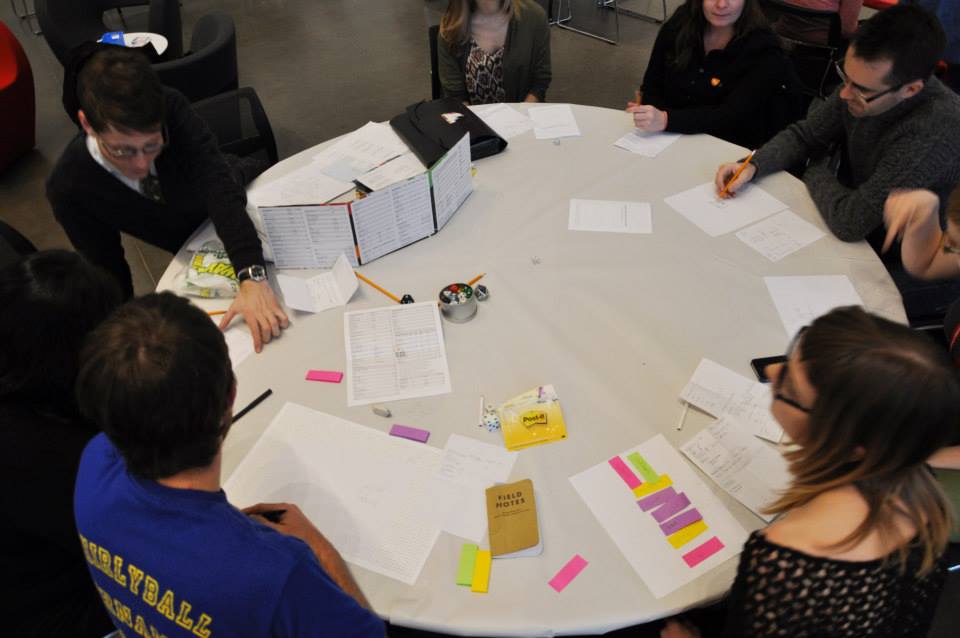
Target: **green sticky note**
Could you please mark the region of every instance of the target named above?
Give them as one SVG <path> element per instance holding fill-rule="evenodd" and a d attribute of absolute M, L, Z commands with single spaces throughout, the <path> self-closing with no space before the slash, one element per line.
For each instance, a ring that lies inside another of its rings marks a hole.
<path fill-rule="evenodd" d="M 479 547 L 474 544 L 463 544 L 457 574 L 456 584 L 462 586 L 470 586 L 472 585 L 476 559 Z"/>
<path fill-rule="evenodd" d="M 628 459 L 641 476 L 645 483 L 656 483 L 660 478 L 647 461 L 638 453 L 634 452 L 627 456 Z"/>

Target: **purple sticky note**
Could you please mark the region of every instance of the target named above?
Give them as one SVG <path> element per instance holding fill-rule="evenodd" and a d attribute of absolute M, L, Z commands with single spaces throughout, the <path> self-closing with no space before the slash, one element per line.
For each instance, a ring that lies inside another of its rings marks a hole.
<path fill-rule="evenodd" d="M 689 552 L 683 555 L 683 560 L 692 568 L 696 566 L 711 556 L 724 548 L 723 543 L 715 536 Z"/>
<path fill-rule="evenodd" d="M 667 500 L 657 508 L 650 513 L 659 524 L 680 512 L 690 505 L 690 502 L 684 493 L 678 493 L 672 498 Z"/>
<path fill-rule="evenodd" d="M 344 373 L 337 371 L 309 370 L 306 376 L 306 380 L 310 381 L 314 381 L 334 383 L 340 383 Z"/>
<path fill-rule="evenodd" d="M 668 536 L 702 519 L 702 516 L 696 508 L 692 508 L 659 525 L 665 536 Z"/>
<path fill-rule="evenodd" d="M 640 508 L 644 511 L 648 511 L 663 504 L 665 502 L 675 497 L 676 493 L 673 487 L 666 487 L 637 501 Z"/>
<path fill-rule="evenodd" d="M 423 443 L 426 443 L 430 436 L 430 432 L 426 430 L 398 424 L 394 424 L 389 433 L 391 435 Z"/>
<path fill-rule="evenodd" d="M 612 467 L 631 490 L 641 485 L 642 484 L 640 480 L 627 466 L 619 456 L 616 456 L 609 459 L 608 463 Z"/>

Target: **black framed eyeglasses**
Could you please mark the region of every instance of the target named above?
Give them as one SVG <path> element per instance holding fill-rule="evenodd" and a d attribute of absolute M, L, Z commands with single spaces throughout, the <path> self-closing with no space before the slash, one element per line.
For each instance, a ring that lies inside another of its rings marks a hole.
<path fill-rule="evenodd" d="M 797 347 L 800 341 L 802 336 L 806 331 L 808 327 L 802 327 L 792 339 L 786 351 L 785 360 L 780 369 L 775 380 L 775 391 L 773 395 L 774 400 L 784 403 L 804 413 L 808 414 L 812 412 L 812 408 L 803 405 L 793 399 L 782 394 L 780 390 L 788 372 L 789 362 Z"/>
<path fill-rule="evenodd" d="M 868 104 L 886 95 L 894 92 L 902 88 L 902 84 L 884 90 L 880 90 L 873 95 L 868 97 L 864 95 L 864 91 L 870 92 L 874 92 L 875 90 L 861 87 L 852 81 L 843 69 L 839 62 L 835 62 L 835 69 L 843 84 L 851 87 L 855 97 L 865 104 Z"/>

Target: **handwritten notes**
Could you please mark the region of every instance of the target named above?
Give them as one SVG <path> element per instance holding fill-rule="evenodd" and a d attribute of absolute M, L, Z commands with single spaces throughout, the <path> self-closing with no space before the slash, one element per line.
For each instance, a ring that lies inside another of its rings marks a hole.
<path fill-rule="evenodd" d="M 283 293 L 284 301 L 289 308 L 316 313 L 335 307 L 344 306 L 358 289 L 358 281 L 346 256 L 342 253 L 331 270 L 308 278 L 301 278 L 281 273 L 277 274 L 277 281 Z"/>
<path fill-rule="evenodd" d="M 651 158 L 655 157 L 681 137 L 680 134 L 660 132 L 661 133 L 650 133 L 641 131 L 636 129 L 618 139 L 613 145 L 631 152 Z"/>
<path fill-rule="evenodd" d="M 572 485 L 655 597 L 663 597 L 738 554 L 748 535 L 745 531 L 661 434 L 636 447 L 616 455 L 620 462 L 609 459 L 570 478 Z M 633 488 L 616 466 L 625 467 L 634 453 L 642 459 L 640 465 L 657 477 L 657 482 Z"/>
<path fill-rule="evenodd" d="M 570 105 L 565 104 L 529 108 L 527 113 L 534 126 L 534 132 L 536 139 L 551 139 L 575 136 L 579 136 L 581 133 Z"/>
<path fill-rule="evenodd" d="M 788 336 L 793 336 L 803 327 L 822 315 L 837 307 L 853 305 L 859 306 L 863 303 L 849 279 L 843 275 L 828 275 L 826 276 L 799 276 L 765 277 L 764 280 L 782 321 Z"/>
<path fill-rule="evenodd" d="M 348 405 L 352 406 L 442 394 L 452 391 L 438 305 L 434 302 L 423 302 L 413 304 L 395 305 L 369 310 L 344 313 L 344 324 L 347 365 Z"/>
<path fill-rule="evenodd" d="M 502 446 L 488 444 L 468 437 L 452 434 L 448 439 L 439 468 L 436 474 L 432 490 L 439 524 L 442 530 L 470 540 L 481 541 L 487 530 L 486 506 L 484 490 L 493 484 L 507 482 L 518 453 L 506 451 Z"/>
<path fill-rule="evenodd" d="M 774 516 L 762 513 L 763 507 L 774 501 L 778 492 L 786 488 L 791 480 L 786 461 L 778 451 L 752 436 L 729 417 L 721 417 L 682 446 L 680 450 L 723 489 L 765 521 L 770 522 Z"/>
<path fill-rule="evenodd" d="M 750 185 L 738 192 L 735 198 L 721 199 L 717 196 L 715 183 L 709 182 L 664 199 L 666 203 L 679 213 L 711 236 L 720 236 L 757 221 L 786 208 L 786 205 L 767 193 L 756 185 Z"/>
<path fill-rule="evenodd" d="M 596 200 L 570 199 L 568 229 L 576 231 L 587 231 L 625 233 L 652 233 L 651 209 L 649 204 L 634 202 Z"/>
<path fill-rule="evenodd" d="M 770 412 L 771 397 L 769 386 L 747 378 L 711 360 L 704 358 L 700 362 L 692 377 L 680 394 L 681 399 L 715 417 L 728 415 L 740 422 L 750 433 L 776 443 L 780 441 L 783 435 L 782 429 Z"/>
<path fill-rule="evenodd" d="M 824 232 L 812 224 L 804 220 L 790 210 L 785 210 L 752 226 L 738 231 L 736 237 L 771 261 L 776 262 L 825 236 Z"/>

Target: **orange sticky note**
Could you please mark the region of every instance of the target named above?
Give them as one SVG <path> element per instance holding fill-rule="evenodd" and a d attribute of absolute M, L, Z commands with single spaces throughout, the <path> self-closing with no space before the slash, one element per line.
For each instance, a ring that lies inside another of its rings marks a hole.
<path fill-rule="evenodd" d="M 644 483 L 633 489 L 633 493 L 637 498 L 641 498 L 672 485 L 672 481 L 667 474 L 662 474 L 657 482 L 649 483 Z"/>
<path fill-rule="evenodd" d="M 470 591 L 478 593 L 487 593 L 488 589 L 492 560 L 491 552 L 488 550 L 479 550 L 476 555 L 473 578 Z"/>

